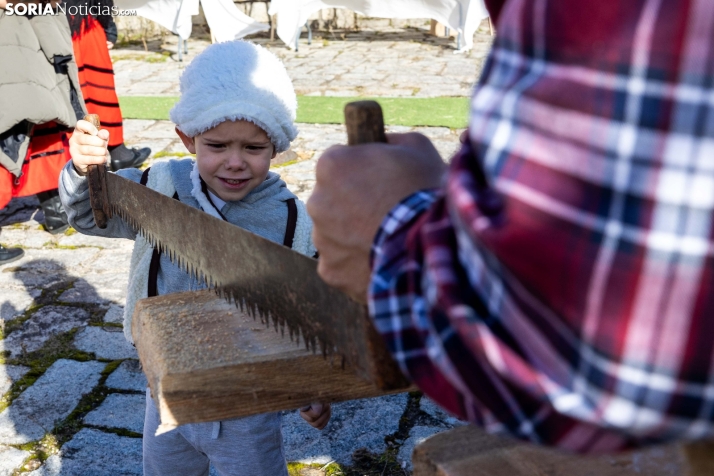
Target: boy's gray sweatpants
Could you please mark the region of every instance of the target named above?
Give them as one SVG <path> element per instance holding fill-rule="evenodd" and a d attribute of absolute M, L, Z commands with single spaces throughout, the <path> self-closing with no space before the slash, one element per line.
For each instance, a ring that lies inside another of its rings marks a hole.
<path fill-rule="evenodd" d="M 143 437 L 143 466 L 144 476 L 209 476 L 209 461 L 221 476 L 288 476 L 282 444 L 280 413 L 273 413 L 209 423 L 187 424 L 157 437 L 155 433 L 160 423 L 159 413 L 147 389 L 146 408 Z"/>

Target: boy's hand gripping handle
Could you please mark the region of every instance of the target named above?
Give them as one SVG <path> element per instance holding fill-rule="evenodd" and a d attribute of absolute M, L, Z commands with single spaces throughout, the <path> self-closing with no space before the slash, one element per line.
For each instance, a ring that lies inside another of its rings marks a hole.
<path fill-rule="evenodd" d="M 110 215 L 107 192 L 107 186 L 105 177 L 106 171 L 106 165 L 88 165 L 88 177 L 90 197 L 90 203 L 93 213 L 96 225 L 101 229 L 106 228 L 108 219 Z M 99 130 L 100 125 L 100 120 L 98 115 L 94 114 L 89 114 L 84 117 L 84 120 L 91 123 Z"/>

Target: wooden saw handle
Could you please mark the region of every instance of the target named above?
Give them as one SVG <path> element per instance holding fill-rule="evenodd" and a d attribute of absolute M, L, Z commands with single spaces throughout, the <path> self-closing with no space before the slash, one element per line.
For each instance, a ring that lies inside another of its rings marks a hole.
<path fill-rule="evenodd" d="M 382 391 L 391 391 L 402 389 L 406 391 L 410 383 L 405 378 L 388 350 L 382 337 L 375 329 L 368 316 L 367 308 L 365 305 L 362 324 L 364 328 L 365 348 L 370 356 L 373 364 L 372 383 Z M 344 113 L 349 145 L 354 145 L 377 142 L 387 143 L 384 127 L 382 109 L 376 101 L 365 100 L 349 103 L 345 106 Z"/>
<path fill-rule="evenodd" d="M 380 106 L 376 101 L 367 100 L 348 103 L 345 107 L 344 111 L 346 128 L 348 137 L 348 145 L 353 145 L 377 142 L 386 143 L 382 110 Z"/>
<path fill-rule="evenodd" d="M 90 197 L 90 203 L 93 213 L 96 225 L 101 229 L 106 228 L 108 219 L 110 215 L 105 174 L 106 174 L 106 165 L 88 165 L 88 177 Z M 99 130 L 100 124 L 99 115 L 93 114 L 89 114 L 84 117 L 84 120 L 91 123 Z"/>

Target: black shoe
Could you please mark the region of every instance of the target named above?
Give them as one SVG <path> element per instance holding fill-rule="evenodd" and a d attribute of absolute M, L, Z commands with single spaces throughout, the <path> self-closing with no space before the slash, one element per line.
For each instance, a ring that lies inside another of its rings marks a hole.
<path fill-rule="evenodd" d="M 138 167 L 148 158 L 151 153 L 151 149 L 146 147 L 140 149 L 134 148 L 129 149 L 123 144 L 122 144 L 110 150 L 111 161 L 111 170 L 114 171 L 127 168 Z"/>
<path fill-rule="evenodd" d="M 23 257 L 25 253 L 23 249 L 19 248 L 6 248 L 0 245 L 0 266 L 17 260 Z"/>
<path fill-rule="evenodd" d="M 40 201 L 40 205 L 43 211 L 45 218 L 44 226 L 45 230 L 54 235 L 66 231 L 69 227 L 67 216 L 62 205 L 58 192 L 55 190 L 48 192 L 44 192 L 37 195 Z"/>

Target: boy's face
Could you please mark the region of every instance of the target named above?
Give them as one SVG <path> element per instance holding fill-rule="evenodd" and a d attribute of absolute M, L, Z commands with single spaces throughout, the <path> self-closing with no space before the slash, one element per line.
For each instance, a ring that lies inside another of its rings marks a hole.
<path fill-rule="evenodd" d="M 176 131 L 189 151 L 195 154 L 199 172 L 206 184 L 208 189 L 224 201 L 237 201 L 242 199 L 266 179 L 269 169 L 271 160 L 275 155 L 274 147 L 265 131 L 249 121 L 240 120 L 236 121 L 227 121 L 191 139 L 176 128 Z"/>

